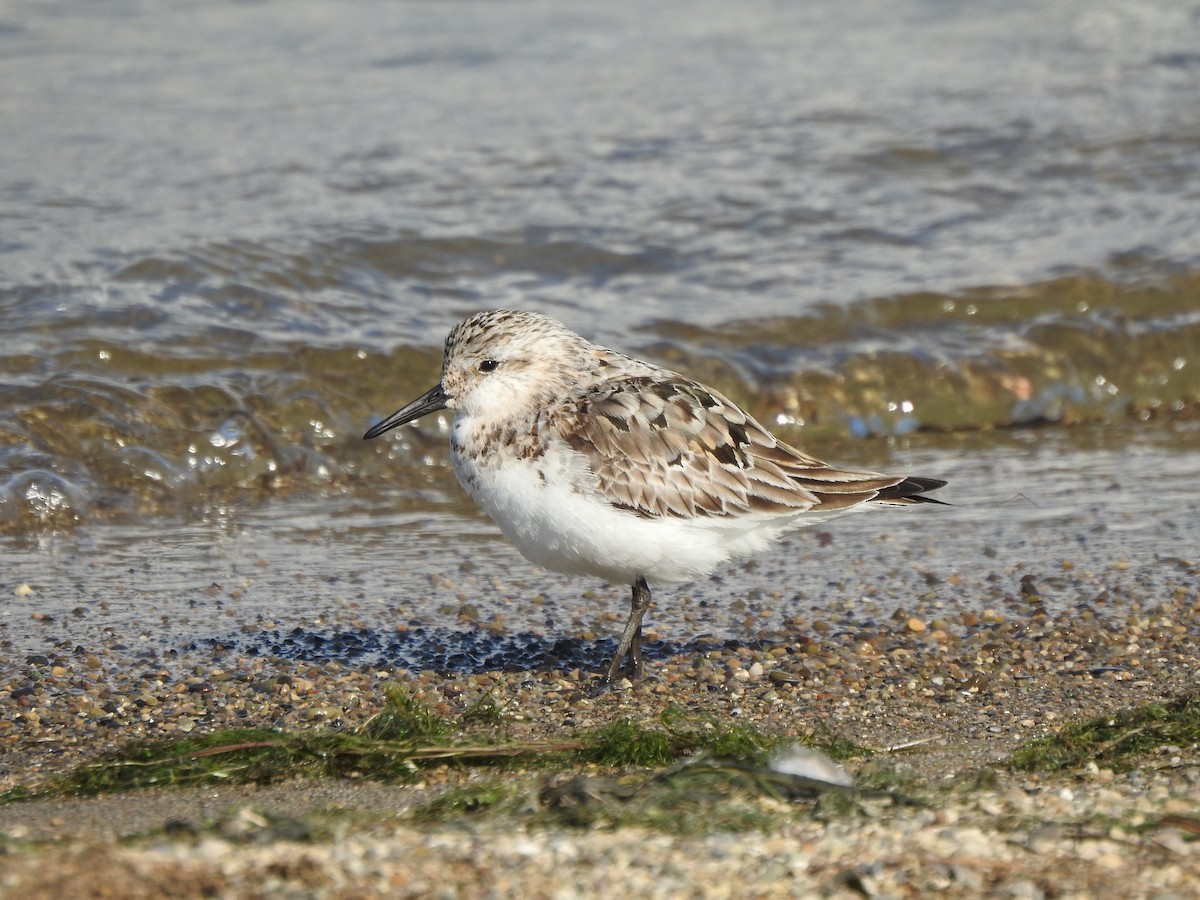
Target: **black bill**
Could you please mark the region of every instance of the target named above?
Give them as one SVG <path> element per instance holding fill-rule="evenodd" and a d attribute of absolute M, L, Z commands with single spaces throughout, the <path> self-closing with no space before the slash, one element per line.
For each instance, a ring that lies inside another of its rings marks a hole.
<path fill-rule="evenodd" d="M 440 383 L 418 398 L 370 428 L 364 435 L 364 439 L 372 439 L 391 429 L 415 420 L 429 413 L 446 408 L 449 400 Z"/>

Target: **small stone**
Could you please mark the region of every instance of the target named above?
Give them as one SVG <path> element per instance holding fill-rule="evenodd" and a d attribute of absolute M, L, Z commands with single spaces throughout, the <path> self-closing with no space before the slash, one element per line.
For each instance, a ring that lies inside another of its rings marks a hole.
<path fill-rule="evenodd" d="M 769 680 L 777 684 L 797 684 L 802 683 L 803 679 L 799 674 L 786 672 L 779 670 L 773 670 L 768 675 Z"/>

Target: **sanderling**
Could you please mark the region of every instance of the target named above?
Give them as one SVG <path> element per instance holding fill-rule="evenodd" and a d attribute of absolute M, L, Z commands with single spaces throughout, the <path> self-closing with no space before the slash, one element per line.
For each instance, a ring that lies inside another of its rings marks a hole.
<path fill-rule="evenodd" d="M 597 576 L 614 583 L 632 584 L 631 611 L 604 680 L 611 682 L 623 668 L 630 677 L 642 675 L 642 619 L 651 601 L 649 583 L 695 581 L 729 559 L 761 551 L 780 535 L 868 505 L 904 505 L 936 501 L 921 495 L 946 484 L 942 480 L 839 470 L 782 442 L 722 394 L 682 375 L 593 344 L 546 315 L 496 309 L 474 315 L 455 326 L 446 339 L 440 384 L 367 430 L 366 440 L 445 407 L 455 410 L 450 441 L 452 463 L 460 483 L 528 560 L 553 571 Z"/>

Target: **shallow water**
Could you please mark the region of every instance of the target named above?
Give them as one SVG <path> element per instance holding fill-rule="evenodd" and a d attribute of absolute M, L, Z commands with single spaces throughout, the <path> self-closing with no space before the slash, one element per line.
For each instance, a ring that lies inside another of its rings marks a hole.
<path fill-rule="evenodd" d="M 527 667 L 547 653 L 588 665 L 603 659 L 628 609 L 628 587 L 543 572 L 524 561 L 473 506 L 459 497 L 447 472 L 427 511 L 411 511 L 407 486 L 394 485 L 369 503 L 320 498 L 267 502 L 253 509 L 215 511 L 201 519 L 144 526 L 89 526 L 6 549 L 12 573 L 36 592 L 9 600 L 0 645 L 17 654 L 107 647 L 157 660 L 182 648 L 233 647 L 244 652 L 408 666 L 415 669 Z M 1196 531 L 1200 513 L 1194 453 L 1180 447 L 1200 430 L 1188 423 L 1119 433 L 1102 426 L 916 438 L 887 447 L 871 440 L 845 444 L 838 458 L 942 475 L 952 481 L 941 493 L 955 506 L 879 511 L 839 518 L 821 529 L 799 533 L 747 565 L 731 565 L 701 583 L 657 588 L 648 624 L 661 638 L 650 654 L 685 651 L 697 640 L 767 641 L 790 620 L 847 616 L 861 627 L 917 604 L 955 610 L 1009 609 L 1025 575 L 1033 577 L 1051 614 L 1094 604 L 1099 582 L 1113 588 L 1098 614 L 1124 616 L 1123 608 L 1147 609 L 1197 587 Z M 1156 472 L 1154 498 L 1126 476 L 1131 469 Z"/>
<path fill-rule="evenodd" d="M 759 569 L 747 592 L 818 579 L 821 564 L 870 581 L 871 546 L 888 535 L 881 557 L 957 571 L 1022 554 L 1051 563 L 1069 554 L 1094 561 L 1195 555 L 1199 543 L 1200 241 L 1200 5 L 1144 2 L 775 4 L 347 4 L 271 1 L 259 3 L 11 3 L 0 16 L 0 328 L 0 536 L 11 589 L 29 583 L 37 592 L 9 600 L 1 637 L 25 649 L 112 629 L 160 642 L 227 637 L 249 621 L 318 629 L 361 620 L 376 631 L 399 621 L 468 628 L 459 593 L 511 630 L 562 631 L 600 606 L 620 612 L 624 591 L 538 573 L 518 558 L 462 496 L 448 471 L 443 419 L 364 444 L 366 426 L 434 383 L 445 330 L 471 310 L 506 305 L 550 312 L 587 335 L 709 381 L 792 441 L 837 462 L 949 477 L 955 510 L 842 519 L 828 554 L 803 536 Z M 740 633 L 716 581 L 691 593 L 712 600 L 701 626 L 724 635 Z M 540 592 L 566 606 L 557 612 L 527 601 Z"/>

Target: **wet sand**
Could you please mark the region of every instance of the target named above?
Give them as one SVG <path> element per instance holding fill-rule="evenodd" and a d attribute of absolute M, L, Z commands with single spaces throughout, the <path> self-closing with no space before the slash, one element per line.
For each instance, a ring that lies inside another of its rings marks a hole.
<path fill-rule="evenodd" d="M 622 717 L 653 724 L 668 705 L 785 734 L 835 733 L 878 752 L 847 764 L 850 772 L 893 765 L 934 799 L 930 808 L 894 807 L 817 816 L 809 803 L 794 804 L 780 829 L 681 837 L 626 828 L 609 831 L 533 828 L 485 819 L 417 826 L 405 813 L 452 787 L 497 777 L 528 782 L 531 798 L 551 775 L 544 771 L 497 773 L 450 766 L 428 769 L 417 784 L 381 785 L 356 780 L 141 792 L 88 799 L 35 801 L 0 805 L 5 894 L 30 896 L 262 896 L 287 890 L 297 897 L 422 896 L 440 890 L 460 896 L 584 896 L 603 889 L 649 896 L 732 896 L 746 885 L 763 898 L 823 890 L 832 896 L 946 892 L 958 896 L 1191 896 L 1200 884 L 1200 844 L 1189 830 L 1200 818 L 1200 757 L 1196 746 L 1165 748 L 1126 772 L 1095 765 L 1046 776 L 1017 772 L 1007 764 L 1013 749 L 1070 721 L 1165 700 L 1194 689 L 1200 653 L 1200 564 L 1172 557 L 1138 568 L 1119 561 L 1100 571 L 1058 571 L 1074 585 L 1091 584 L 1087 601 L 1052 612 L 1037 591 L 1051 576 L 1018 570 L 982 612 L 948 600 L 946 586 L 901 576 L 895 589 L 917 600 L 878 619 L 869 600 L 812 606 L 811 615 L 773 626 L 763 640 L 694 642 L 651 666 L 651 679 L 595 695 L 586 659 L 598 651 L 589 633 L 566 642 L 567 665 L 456 674 L 241 655 L 236 649 L 196 648 L 136 669 L 100 652 L 28 662 L 0 659 L 2 786 L 28 785 L 132 739 L 251 725 L 297 729 L 354 728 L 381 708 L 383 683 L 401 681 L 439 712 L 453 718 L 489 694 L 503 705 L 505 733 L 514 739 L 567 738 Z"/>
<path fill-rule="evenodd" d="M 862 780 L 889 768 L 928 808 L 864 803 L 848 810 L 762 797 L 750 802 L 771 827 L 678 833 L 633 827 L 579 828 L 535 822 L 542 786 L 568 773 L 444 765 L 421 770 L 415 783 L 383 786 L 362 779 L 134 792 L 93 798 L 0 804 L 0 894 L 29 897 L 136 896 L 588 896 L 614 891 L 640 896 L 804 895 L 1193 896 L 1200 882 L 1200 759 L 1196 746 L 1162 747 L 1124 768 L 1098 763 L 1040 776 L 1011 768 L 1013 750 L 1072 721 L 1160 702 L 1194 689 L 1200 670 L 1200 561 L 1194 552 L 1199 495 L 1181 432 L 1148 430 L 1131 442 L 1092 430 L 1063 441 L 1047 433 L 1010 434 L 990 449 L 968 444 L 897 452 L 901 470 L 950 477 L 953 507 L 846 517 L 700 583 L 657 591 L 647 620 L 650 679 L 597 694 L 592 688 L 628 609 L 627 588 L 539 572 L 525 563 L 475 513 L 417 520 L 331 517 L 319 502 L 294 514 L 272 505 L 227 521 L 108 545 L 91 531 L 28 552 L 0 623 L 0 790 L 35 785 L 135 739 L 171 739 L 235 727 L 270 727 L 292 732 L 356 729 L 384 706 L 386 685 L 398 681 L 450 722 L 488 696 L 500 708 L 502 734 L 512 740 L 568 740 L 623 718 L 654 726 L 668 706 L 801 739 L 837 736 L 875 751 L 846 764 Z M 427 823 L 413 813 L 451 788 L 486 784 L 490 778 L 516 784 L 530 799 L 526 813 Z M 879 461 L 881 447 L 862 443 L 826 455 L 846 463 Z M 1138 487 L 1152 471 L 1158 503 Z"/>

